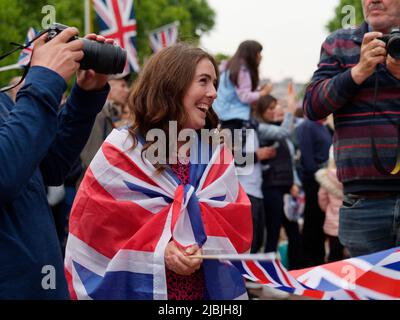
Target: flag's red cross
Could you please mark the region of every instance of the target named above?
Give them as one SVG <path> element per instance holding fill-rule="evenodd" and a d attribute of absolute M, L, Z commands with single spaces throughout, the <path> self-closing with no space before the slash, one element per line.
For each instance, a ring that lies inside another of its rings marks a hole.
<path fill-rule="evenodd" d="M 103 33 L 104 37 L 111 38 L 115 40 L 119 40 L 120 46 L 124 48 L 125 48 L 124 37 L 124 33 L 129 32 L 136 31 L 136 24 L 132 25 L 125 26 L 122 22 L 120 11 L 118 7 L 118 2 L 116 1 L 112 1 L 112 5 L 115 16 L 115 20 L 117 25 L 117 31 L 113 33 Z"/>
<path fill-rule="evenodd" d="M 167 47 L 166 32 L 161 32 L 162 46 L 163 48 Z"/>
<path fill-rule="evenodd" d="M 32 46 L 25 48 L 22 50 L 22 52 L 27 54 L 31 54 L 33 50 L 32 51 Z"/>

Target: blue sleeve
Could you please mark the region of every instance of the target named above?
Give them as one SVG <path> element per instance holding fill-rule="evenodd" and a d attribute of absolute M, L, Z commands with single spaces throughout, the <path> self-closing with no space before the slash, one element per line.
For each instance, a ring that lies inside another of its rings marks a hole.
<path fill-rule="evenodd" d="M 0 201 L 8 201 L 18 196 L 22 188 L 26 185 L 36 169 L 45 156 L 56 135 L 57 123 L 57 109 L 63 93 L 66 88 L 66 84 L 62 77 L 47 68 L 35 66 L 31 68 L 25 80 L 25 84 L 19 91 L 17 97 L 17 101 L 11 112 L 4 118 L 0 122 Z"/>
<path fill-rule="evenodd" d="M 262 143 L 266 140 L 280 140 L 284 139 L 289 138 L 292 131 L 293 124 L 293 120 L 294 118 L 292 113 L 287 112 L 286 114 L 285 112 L 284 120 L 280 126 L 270 124 L 266 123 L 260 123 L 259 126 L 259 138 L 261 143 Z"/>
<path fill-rule="evenodd" d="M 88 139 L 92 129 L 97 113 L 100 112 L 106 101 L 109 90 L 108 84 L 100 91 L 94 91 L 88 92 L 81 89 L 75 84 L 70 96 L 65 105 L 60 112 L 58 118 L 57 134 L 46 156 L 41 163 L 40 167 L 45 184 L 54 186 L 62 184 L 65 178 L 78 158 Z"/>

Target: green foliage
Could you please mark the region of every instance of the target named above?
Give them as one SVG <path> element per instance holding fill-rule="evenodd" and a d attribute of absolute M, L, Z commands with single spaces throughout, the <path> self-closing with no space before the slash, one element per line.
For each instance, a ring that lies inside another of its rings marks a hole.
<path fill-rule="evenodd" d="M 222 61 L 227 60 L 228 60 L 232 57 L 230 56 L 222 53 L 218 53 L 214 55 L 215 58 L 218 64 L 220 64 Z"/>
<path fill-rule="evenodd" d="M 181 40 L 190 41 L 197 44 L 201 36 L 212 29 L 214 25 L 215 13 L 209 6 L 206 0 L 135 0 L 134 4 L 137 23 L 137 46 L 140 63 L 144 61 L 151 53 L 148 37 L 148 32 L 161 26 L 176 21 L 180 21 L 179 34 Z M 84 0 L 0 0 L 0 54 L 14 48 L 8 43 L 12 42 L 23 43 L 29 27 L 33 27 L 37 30 L 42 30 L 42 22 L 47 13 L 42 13 L 42 7 L 46 5 L 53 5 L 56 10 L 56 21 L 71 26 L 78 27 L 82 36 L 84 32 Z M 0 67 L 16 63 L 19 52 L 0 62 Z M 0 76 L 0 86 L 5 85 L 10 78 L 10 72 L 2 72 Z M 93 6 L 91 11 L 92 31 L 99 32 L 95 18 Z"/>
<path fill-rule="evenodd" d="M 346 15 L 346 13 L 342 13 L 342 8 L 347 5 L 352 5 L 355 9 L 356 21 L 356 25 L 357 25 L 361 24 L 364 19 L 363 14 L 361 2 L 361 0 L 340 0 L 340 2 L 336 8 L 335 11 L 335 17 L 330 20 L 326 26 L 329 31 L 332 32 L 338 29 L 342 28 L 342 21 L 343 19 Z"/>
<path fill-rule="evenodd" d="M 206 33 L 212 29 L 214 25 L 215 13 L 209 6 L 206 0 L 136 0 L 135 6 L 137 25 L 137 43 L 139 59 L 142 63 L 151 53 L 151 49 L 149 45 L 148 32 L 175 21 L 180 21 L 179 34 L 180 40 L 193 42 L 197 44 L 202 34 Z"/>
<path fill-rule="evenodd" d="M 83 1 L 79 0 L 49 0 L 45 1 L 33 0 L 29 1 L 23 0 L 0 0 L 0 53 L 4 53 L 14 48 L 9 42 L 24 43 L 28 28 L 33 27 L 37 30 L 42 30 L 42 20 L 46 19 L 47 12 L 42 13 L 43 6 L 47 5 L 51 5 L 55 7 L 55 17 L 57 22 L 77 27 L 81 32 L 83 29 L 83 11 L 84 13 Z M 0 75 L 0 86 L 5 86 L 12 76 L 22 72 L 2 72 Z M 10 56 L 0 62 L 0 66 L 4 66 L 16 63 L 20 52 L 18 52 Z"/>

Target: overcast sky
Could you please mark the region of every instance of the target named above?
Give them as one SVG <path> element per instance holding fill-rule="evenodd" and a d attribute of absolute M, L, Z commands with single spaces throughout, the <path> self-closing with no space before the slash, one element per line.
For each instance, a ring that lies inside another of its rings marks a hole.
<path fill-rule="evenodd" d="M 287 77 L 292 77 L 295 81 L 304 82 L 309 80 L 318 63 L 321 44 L 328 34 L 325 26 L 330 19 L 334 17 L 334 9 L 339 4 L 339 0 L 280 0 L 276 1 L 268 0 L 208 0 L 209 5 L 216 11 L 216 23 L 214 28 L 208 35 L 202 36 L 202 47 L 212 53 L 224 53 L 232 56 L 241 42 L 248 39 L 258 40 L 263 46 L 263 60 L 260 67 L 261 77 L 279 81 Z"/>

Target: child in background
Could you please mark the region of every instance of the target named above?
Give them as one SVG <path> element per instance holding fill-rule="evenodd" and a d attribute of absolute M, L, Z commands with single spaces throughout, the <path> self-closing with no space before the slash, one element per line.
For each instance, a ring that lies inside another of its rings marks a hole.
<path fill-rule="evenodd" d="M 327 235 L 329 243 L 329 249 L 328 262 L 338 261 L 344 259 L 344 252 L 343 254 L 344 247 L 340 242 L 338 237 L 339 215 L 339 210 L 343 200 L 343 185 L 337 180 L 335 162 L 333 156 L 333 149 L 331 146 L 329 153 L 328 167 L 318 170 L 315 175 L 317 181 L 320 185 L 318 196 L 319 205 L 321 210 L 325 212 L 325 221 L 323 226 L 324 232 Z"/>

